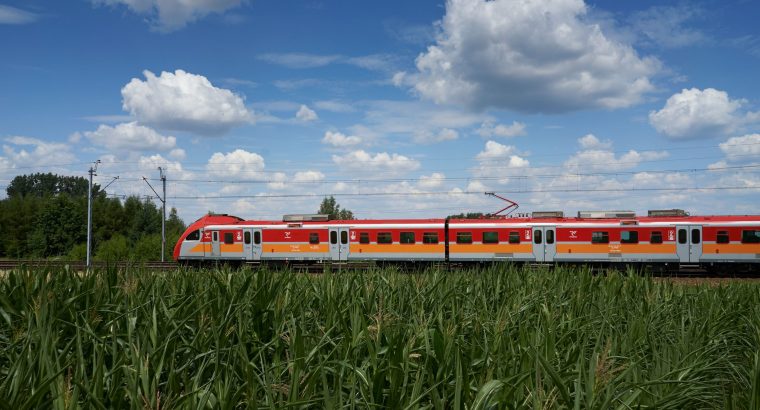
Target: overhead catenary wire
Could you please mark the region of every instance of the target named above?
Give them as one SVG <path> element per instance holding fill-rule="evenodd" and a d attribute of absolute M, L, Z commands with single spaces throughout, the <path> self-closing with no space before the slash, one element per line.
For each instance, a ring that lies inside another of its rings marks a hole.
<path fill-rule="evenodd" d="M 480 176 L 448 177 L 435 178 L 436 181 L 464 181 L 479 180 L 483 181 L 492 180 L 502 180 L 508 178 L 556 178 L 569 176 L 576 177 L 623 175 L 632 175 L 645 173 L 656 174 L 712 172 L 735 170 L 760 170 L 760 163 L 751 165 L 731 166 L 699 168 L 679 168 L 659 170 L 641 170 L 586 172 L 575 172 L 544 174 L 530 174 L 518 175 L 514 174 L 498 176 Z M 345 179 L 332 179 L 295 181 L 287 181 L 287 184 L 305 185 L 312 184 L 347 183 L 356 183 L 360 184 L 369 183 L 419 182 L 419 178 L 355 178 Z M 176 184 L 218 183 L 229 184 L 266 184 L 286 181 L 270 179 L 238 179 L 234 180 L 228 179 L 185 179 L 172 181 Z M 126 181 L 141 181 L 143 178 L 121 178 Z M 518 167 L 515 171 L 521 171 Z"/>
<path fill-rule="evenodd" d="M 482 195 L 484 191 L 432 191 L 428 192 L 361 192 L 343 193 L 339 192 L 327 193 L 272 194 L 226 195 L 220 195 L 174 196 L 169 198 L 176 200 L 245 199 L 292 198 L 320 198 L 329 196 L 344 197 L 410 196 L 459 195 Z M 496 191 L 496 193 L 504 194 L 537 193 L 607 192 L 668 191 L 713 191 L 736 190 L 760 190 L 760 185 L 756 186 L 701 187 L 646 188 L 609 188 L 593 189 L 571 188 L 547 189 L 518 189 L 506 191 Z"/>

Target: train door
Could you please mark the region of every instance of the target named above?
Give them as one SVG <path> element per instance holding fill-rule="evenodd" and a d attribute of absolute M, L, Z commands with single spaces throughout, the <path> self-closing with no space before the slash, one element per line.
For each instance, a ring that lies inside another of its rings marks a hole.
<path fill-rule="evenodd" d="M 215 230 L 211 232 L 212 237 L 211 248 L 211 256 L 214 257 L 221 257 L 220 248 L 219 235 L 219 231 Z"/>
<path fill-rule="evenodd" d="M 329 228 L 329 246 L 331 259 L 338 261 L 345 261 L 348 259 L 349 249 L 349 228 Z"/>
<path fill-rule="evenodd" d="M 532 228 L 533 232 L 533 253 L 536 259 L 536 262 L 553 262 L 556 252 L 556 227 L 552 226 L 543 226 L 539 227 L 537 226 Z"/>
<path fill-rule="evenodd" d="M 261 259 L 262 250 L 261 237 L 261 229 L 253 228 L 244 228 L 244 254 L 247 259 L 257 261 Z"/>
<path fill-rule="evenodd" d="M 677 253 L 681 263 L 699 263 L 702 253 L 702 226 L 696 225 L 682 225 L 677 227 Z"/>

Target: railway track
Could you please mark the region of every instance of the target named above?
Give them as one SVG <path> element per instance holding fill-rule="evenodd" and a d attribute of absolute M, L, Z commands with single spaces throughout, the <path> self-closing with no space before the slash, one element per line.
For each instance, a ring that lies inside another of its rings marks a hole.
<path fill-rule="evenodd" d="M 37 268 L 63 268 L 68 266 L 69 269 L 79 271 L 86 270 L 86 263 L 81 261 L 49 260 L 0 260 L 0 270 L 6 270 L 15 269 L 20 267 Z M 140 268 L 156 270 L 172 270 L 178 267 L 177 262 L 143 261 L 140 262 L 132 261 L 104 262 L 98 261 L 91 264 L 94 269 L 103 269 L 111 267 L 115 267 L 119 269 L 130 268 Z"/>

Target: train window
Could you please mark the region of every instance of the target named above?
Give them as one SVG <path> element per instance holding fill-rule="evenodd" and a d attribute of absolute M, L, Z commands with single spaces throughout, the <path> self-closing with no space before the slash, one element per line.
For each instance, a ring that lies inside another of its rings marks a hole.
<path fill-rule="evenodd" d="M 341 231 L 341 244 L 345 244 L 344 245 L 348 243 L 348 232 L 344 230 L 345 231 Z"/>
<path fill-rule="evenodd" d="M 423 235 L 423 243 L 426 244 L 438 244 L 438 233 L 436 232 L 424 232 Z"/>
<path fill-rule="evenodd" d="M 224 234 L 224 243 L 227 244 L 233 244 L 234 242 L 234 237 L 233 233 L 229 232 L 225 233 Z"/>
<path fill-rule="evenodd" d="M 244 234 L 244 242 L 246 245 L 250 245 L 251 243 L 251 234 L 249 231 L 245 231 Z"/>
<path fill-rule="evenodd" d="M 472 242 L 472 233 L 470 232 L 457 232 L 456 237 L 456 242 L 459 244 L 471 244 Z"/>
<path fill-rule="evenodd" d="M 729 243 L 730 242 L 729 238 L 729 234 L 728 231 L 718 231 L 717 234 L 716 243 L 723 244 Z"/>
<path fill-rule="evenodd" d="M 319 238 L 319 234 L 315 232 L 313 232 L 309 234 L 309 243 L 312 244 L 318 244 L 320 243 Z"/>
<path fill-rule="evenodd" d="M 360 234 L 359 243 L 362 244 L 368 244 L 370 243 L 370 239 L 369 234 L 368 232 L 361 232 Z"/>
<path fill-rule="evenodd" d="M 742 233 L 742 243 L 760 243 L 760 230 L 743 230 Z"/>
<path fill-rule="evenodd" d="M 687 242 L 687 233 L 686 229 L 679 229 L 678 234 L 678 243 L 681 244 L 686 244 Z"/>
<path fill-rule="evenodd" d="M 660 231 L 653 231 L 652 233 L 651 231 L 650 242 L 652 244 L 661 244 L 663 241 L 662 232 Z"/>
<path fill-rule="evenodd" d="M 554 230 L 547 230 L 546 233 L 546 244 L 553 244 L 554 242 Z"/>
<path fill-rule="evenodd" d="M 513 231 L 509 233 L 509 243 L 512 244 L 519 244 L 520 242 L 520 233 L 516 231 Z"/>
<path fill-rule="evenodd" d="M 542 242 L 542 231 L 540 230 L 534 230 L 534 243 L 537 244 L 541 244 Z"/>
<path fill-rule="evenodd" d="M 498 244 L 499 242 L 498 236 L 498 232 L 493 231 L 491 232 L 483 232 L 482 237 L 482 243 L 487 244 Z"/>
<path fill-rule="evenodd" d="M 190 241 L 195 241 L 200 240 L 200 232 L 199 230 L 195 230 L 188 235 L 185 240 Z"/>
<path fill-rule="evenodd" d="M 213 231 L 212 234 L 212 241 L 214 242 L 218 242 L 218 233 L 217 231 Z"/>
<path fill-rule="evenodd" d="M 400 235 L 400 243 L 403 244 L 414 244 L 415 242 L 415 236 L 414 232 L 401 232 Z"/>
<path fill-rule="evenodd" d="M 333 244 L 337 244 L 337 231 L 330 231 L 330 243 Z"/>
<path fill-rule="evenodd" d="M 604 231 L 598 231 L 596 232 L 592 232 L 592 243 L 609 243 L 609 236 L 608 232 Z"/>
<path fill-rule="evenodd" d="M 634 243 L 634 244 L 639 242 L 638 237 L 638 231 L 621 231 L 621 243 Z"/>
<path fill-rule="evenodd" d="M 377 235 L 377 243 L 380 244 L 392 244 L 392 237 L 391 232 L 379 232 Z"/>
<path fill-rule="evenodd" d="M 255 231 L 254 234 L 254 244 L 261 244 L 261 232 L 259 231 Z"/>
<path fill-rule="evenodd" d="M 691 240 L 692 244 L 699 244 L 701 239 L 701 234 L 699 229 L 692 229 L 691 236 Z"/>

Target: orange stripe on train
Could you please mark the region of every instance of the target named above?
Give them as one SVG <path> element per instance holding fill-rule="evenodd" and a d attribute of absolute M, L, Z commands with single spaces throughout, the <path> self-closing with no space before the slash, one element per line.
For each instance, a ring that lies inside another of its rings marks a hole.
<path fill-rule="evenodd" d="M 611 243 L 609 244 L 557 244 L 556 247 L 557 252 L 562 254 L 567 253 L 595 254 L 610 253 L 633 254 L 676 254 L 676 244 L 621 244 Z"/>
<path fill-rule="evenodd" d="M 760 244 L 742 244 L 739 243 L 735 244 L 703 244 L 703 248 L 702 253 L 705 254 L 760 254 Z"/>

